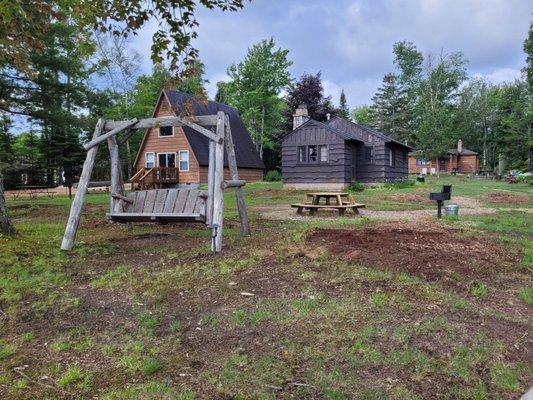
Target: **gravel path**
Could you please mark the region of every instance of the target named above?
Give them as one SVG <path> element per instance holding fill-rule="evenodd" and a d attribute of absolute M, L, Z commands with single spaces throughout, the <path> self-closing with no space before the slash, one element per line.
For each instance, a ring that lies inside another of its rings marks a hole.
<path fill-rule="evenodd" d="M 295 210 L 288 205 L 277 205 L 273 206 L 252 207 L 253 210 L 259 211 L 263 218 L 273 220 L 299 220 L 303 221 L 320 220 L 333 220 L 339 218 L 337 211 L 321 210 L 314 216 L 304 215 L 298 215 Z M 364 217 L 391 220 L 404 220 L 427 219 L 433 218 L 436 214 L 436 209 L 411 210 L 407 211 L 379 211 L 375 210 L 361 209 L 359 216 Z M 496 213 L 498 210 L 495 208 L 481 207 L 461 207 L 459 211 L 459 215 L 483 215 Z M 512 209 L 512 210 L 533 213 L 533 209 L 525 208 Z M 357 218 L 357 216 L 349 211 L 344 218 Z"/>

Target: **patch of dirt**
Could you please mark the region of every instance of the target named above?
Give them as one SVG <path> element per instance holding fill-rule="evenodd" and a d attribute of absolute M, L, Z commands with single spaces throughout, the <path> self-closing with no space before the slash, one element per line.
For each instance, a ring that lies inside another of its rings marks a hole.
<path fill-rule="evenodd" d="M 399 194 L 386 194 L 375 196 L 375 199 L 390 201 L 394 202 L 409 203 L 416 203 L 429 204 L 433 203 L 427 195 L 423 195 L 414 193 L 401 193 Z"/>
<path fill-rule="evenodd" d="M 390 268 L 416 275 L 430 282 L 458 279 L 454 274 L 470 278 L 486 277 L 502 271 L 511 271 L 520 263 L 521 255 L 515 249 L 504 247 L 484 238 L 464 237 L 455 236 L 459 231 L 436 226 L 430 227 L 414 226 L 410 224 L 390 224 L 377 226 L 369 226 L 353 230 L 317 229 L 307 238 L 312 247 L 327 246 L 332 253 L 363 265 Z"/>
<path fill-rule="evenodd" d="M 529 203 L 533 202 L 533 197 L 525 194 L 521 194 L 499 191 L 496 191 L 485 194 L 482 198 L 489 203 Z"/>

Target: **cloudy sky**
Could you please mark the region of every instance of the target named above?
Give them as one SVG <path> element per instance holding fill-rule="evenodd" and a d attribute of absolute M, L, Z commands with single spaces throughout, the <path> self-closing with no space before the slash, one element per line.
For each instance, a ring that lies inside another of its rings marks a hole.
<path fill-rule="evenodd" d="M 214 96 L 216 82 L 227 79 L 225 72 L 229 64 L 243 60 L 248 48 L 262 39 L 274 37 L 277 45 L 290 51 L 289 56 L 294 63 L 290 71 L 295 78 L 306 72 L 311 73 L 322 72 L 326 92 L 337 102 L 341 88 L 345 90 L 350 107 L 368 103 L 379 84 L 384 73 L 392 71 L 392 44 L 401 40 L 412 41 L 425 54 L 461 50 L 469 61 L 469 74 L 488 77 L 495 84 L 518 77 L 525 63 L 522 47 L 532 15 L 533 2 L 525 0 L 368 0 L 364 1 L 344 0 L 253 0 L 237 13 L 223 13 L 201 9 L 199 13 L 199 36 L 195 44 L 206 67 L 209 95 Z M 146 29 L 132 41 L 132 46 L 144 56 L 143 71 L 150 72 L 149 52 L 153 26 Z"/>

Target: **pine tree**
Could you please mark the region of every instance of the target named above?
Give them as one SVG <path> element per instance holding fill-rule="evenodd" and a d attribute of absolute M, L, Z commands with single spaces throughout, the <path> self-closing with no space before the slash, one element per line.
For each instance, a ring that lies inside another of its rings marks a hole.
<path fill-rule="evenodd" d="M 350 120 L 350 114 L 349 109 L 344 91 L 345 90 L 341 90 L 339 105 L 338 115 L 343 118 L 349 120 Z"/>
<path fill-rule="evenodd" d="M 395 139 L 401 141 L 409 141 L 410 137 L 409 123 L 410 119 L 407 103 L 407 97 L 405 89 L 399 83 L 396 75 L 389 73 L 384 76 L 382 86 L 378 88 L 377 92 L 372 99 L 373 103 L 372 108 L 373 124 L 375 128 L 388 134 Z"/>

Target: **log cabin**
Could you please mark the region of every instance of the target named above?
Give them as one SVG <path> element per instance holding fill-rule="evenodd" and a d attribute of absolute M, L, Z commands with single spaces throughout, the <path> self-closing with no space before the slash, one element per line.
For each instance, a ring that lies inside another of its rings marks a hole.
<path fill-rule="evenodd" d="M 309 118 L 306 106 L 301 104 L 293 116 L 293 130 L 281 138 L 282 154 L 282 172 L 284 187 L 300 189 L 315 189 L 342 190 L 354 182 L 371 183 L 388 182 L 407 179 L 408 175 L 408 166 L 407 157 L 412 148 L 379 131 L 336 116 L 323 123 Z"/>
<path fill-rule="evenodd" d="M 423 173 L 426 174 L 445 173 L 475 174 L 479 172 L 479 157 L 478 153 L 465 148 L 464 148 L 462 140 L 459 140 L 456 147 L 451 149 L 447 150 L 446 155 L 430 160 L 428 160 L 420 156 L 416 151 L 409 154 L 409 174 L 416 174 Z"/>
<path fill-rule="evenodd" d="M 143 189 L 178 187 L 188 185 L 196 185 L 207 182 L 209 158 L 209 139 L 194 132 L 190 127 L 163 127 L 146 129 L 134 163 L 135 173 L 129 181 Z M 225 112 L 229 117 L 233 141 L 234 142 L 239 178 L 248 182 L 261 181 L 265 167 L 248 132 L 245 127 L 237 110 L 227 105 L 213 101 L 205 102 L 198 100 L 195 96 L 172 89 L 165 89 L 160 92 L 152 117 L 191 115 L 196 116 L 217 114 L 218 110 Z M 230 174 L 225 153 L 224 160 L 224 179 L 230 179 Z"/>

